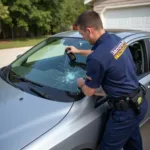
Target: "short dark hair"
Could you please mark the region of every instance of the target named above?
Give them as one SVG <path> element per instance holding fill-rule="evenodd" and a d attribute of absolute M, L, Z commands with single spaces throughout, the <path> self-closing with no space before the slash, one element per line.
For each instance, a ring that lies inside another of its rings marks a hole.
<path fill-rule="evenodd" d="M 83 12 L 77 19 L 75 23 L 75 25 L 80 27 L 80 29 L 84 30 L 88 27 L 92 27 L 97 30 L 101 28 L 102 29 L 103 29 L 103 25 L 100 17 L 99 14 L 94 11 L 90 10 Z"/>

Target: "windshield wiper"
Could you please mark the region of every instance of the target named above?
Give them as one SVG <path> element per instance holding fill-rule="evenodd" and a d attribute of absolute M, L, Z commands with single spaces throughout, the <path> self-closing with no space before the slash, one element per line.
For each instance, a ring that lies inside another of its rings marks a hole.
<path fill-rule="evenodd" d="M 38 83 L 36 83 L 25 78 L 21 77 L 13 72 L 14 71 L 10 71 L 9 74 L 10 78 L 13 77 L 14 77 L 20 81 L 23 82 L 30 83 L 30 85 L 28 85 L 30 91 L 35 94 L 43 98 L 53 100 L 53 99 L 50 95 L 43 91 L 44 89 L 43 90 L 44 86 Z M 20 89 L 22 90 L 21 87 Z M 42 89 L 37 89 L 40 88 Z M 15 85 L 14 83 L 13 85 Z"/>
<path fill-rule="evenodd" d="M 36 83 L 27 79 L 22 77 L 18 77 L 19 80 L 23 82 L 27 82 L 37 86 L 39 87 L 43 87 L 43 85 Z"/>
<path fill-rule="evenodd" d="M 11 77 L 13 77 L 17 78 L 19 81 L 24 82 L 31 83 L 29 84 L 35 85 L 39 87 L 43 87 L 44 86 L 38 83 L 36 83 L 25 78 L 21 77 L 13 72 L 14 71 L 10 71 L 9 75 L 11 79 Z"/>
<path fill-rule="evenodd" d="M 45 92 L 41 91 L 42 90 L 34 87 L 29 86 L 29 89 L 35 94 L 43 98 L 44 98 L 48 99 L 53 100 L 53 99 L 50 95 Z"/>
<path fill-rule="evenodd" d="M 10 71 L 11 67 L 10 65 L 8 66 L 3 68 L 3 70 L 1 76 L 6 82 L 10 84 L 16 88 L 18 88 L 23 91 L 25 91 L 20 87 L 19 87 L 10 81 L 9 76 Z"/>

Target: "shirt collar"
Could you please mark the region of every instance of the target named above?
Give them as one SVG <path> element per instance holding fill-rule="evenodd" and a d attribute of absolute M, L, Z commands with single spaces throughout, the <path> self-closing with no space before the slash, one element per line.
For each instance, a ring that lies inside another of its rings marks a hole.
<path fill-rule="evenodd" d="M 92 48 L 92 50 L 95 50 L 100 43 L 102 43 L 109 34 L 106 30 L 105 33 L 98 38 L 98 39 Z"/>

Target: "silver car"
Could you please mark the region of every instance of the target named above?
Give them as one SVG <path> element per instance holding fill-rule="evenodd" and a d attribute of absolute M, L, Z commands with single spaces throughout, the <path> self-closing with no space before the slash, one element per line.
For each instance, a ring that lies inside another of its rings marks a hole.
<path fill-rule="evenodd" d="M 76 60 L 72 62 L 65 52 L 65 47 L 72 45 L 79 49 L 91 49 L 92 46 L 79 35 L 78 32 L 71 31 L 57 34 L 43 41 L 31 49 L 21 56 L 11 64 L 6 67 L 0 69 L 0 120 L 0 150 L 88 150 L 96 150 L 97 147 L 101 139 L 108 117 L 108 106 L 106 97 L 98 96 L 87 97 L 78 89 L 76 81 L 78 77 L 85 77 L 86 73 L 86 57 L 76 54 Z M 146 33 L 129 31 L 108 31 L 112 34 L 116 34 L 126 41 L 131 51 L 135 63 L 137 76 L 139 80 L 147 89 L 147 98 L 150 102 L 150 34 Z M 142 125 L 149 119 L 150 113 L 150 109 L 141 124 Z"/>

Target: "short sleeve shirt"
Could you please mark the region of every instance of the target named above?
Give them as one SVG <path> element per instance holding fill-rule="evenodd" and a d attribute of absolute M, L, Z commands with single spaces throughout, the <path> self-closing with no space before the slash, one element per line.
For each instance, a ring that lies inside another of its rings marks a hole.
<path fill-rule="evenodd" d="M 110 34 L 106 31 L 96 42 L 94 46 L 92 48 L 93 52 L 87 57 L 87 74 L 86 72 L 87 77 L 85 83 L 88 87 L 93 88 L 98 88 L 102 86 L 107 95 L 111 97 L 119 97 L 124 96 L 130 93 L 135 89 L 138 87 L 138 80 L 135 71 L 135 66 L 129 49 L 126 43 L 119 37 L 114 34 Z"/>

